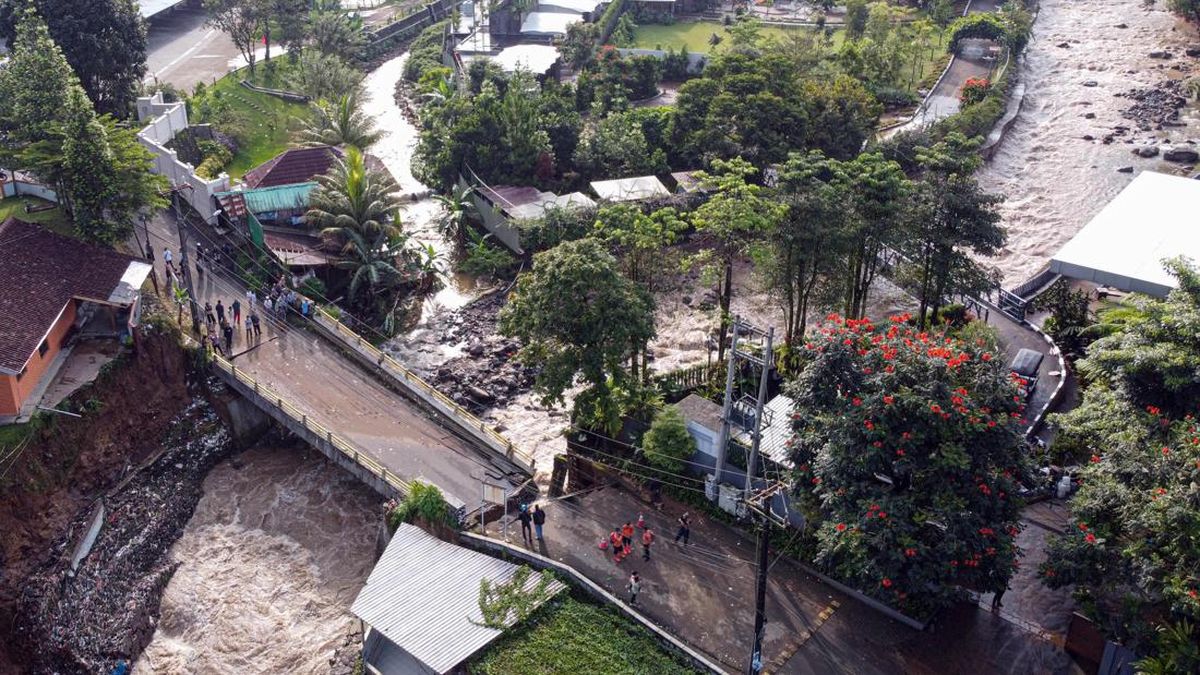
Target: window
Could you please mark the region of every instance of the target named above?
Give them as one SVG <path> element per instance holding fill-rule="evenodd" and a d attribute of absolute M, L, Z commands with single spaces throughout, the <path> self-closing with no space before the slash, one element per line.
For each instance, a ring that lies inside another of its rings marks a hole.
<path fill-rule="evenodd" d="M 44 339 L 41 343 L 38 348 L 38 352 L 39 356 L 44 356 L 49 348 L 48 339 Z"/>

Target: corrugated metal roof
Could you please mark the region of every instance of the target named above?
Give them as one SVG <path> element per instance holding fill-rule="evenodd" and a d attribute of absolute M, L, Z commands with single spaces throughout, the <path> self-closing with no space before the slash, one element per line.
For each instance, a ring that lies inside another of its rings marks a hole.
<path fill-rule="evenodd" d="M 442 541 L 411 525 L 401 524 L 351 607 L 353 613 L 397 646 L 437 672 L 446 673 L 500 635 L 502 631 L 481 625 L 483 618 L 478 605 L 480 581 L 486 579 L 498 584 L 509 581 L 518 568 L 514 564 Z M 559 581 L 551 587 L 555 593 L 565 587 Z M 530 586 L 537 583 L 537 574 L 530 576 Z"/>
<path fill-rule="evenodd" d="M 223 192 L 214 194 L 218 199 L 240 195 L 244 201 L 247 209 L 253 213 L 261 213 L 301 208 L 306 208 L 310 194 L 317 184 L 313 182 L 245 190 L 238 192 Z"/>
<path fill-rule="evenodd" d="M 611 202 L 619 202 L 636 201 L 658 197 L 670 196 L 670 191 L 654 176 L 643 176 L 601 181 L 594 181 L 590 183 L 592 190 L 603 200 Z"/>

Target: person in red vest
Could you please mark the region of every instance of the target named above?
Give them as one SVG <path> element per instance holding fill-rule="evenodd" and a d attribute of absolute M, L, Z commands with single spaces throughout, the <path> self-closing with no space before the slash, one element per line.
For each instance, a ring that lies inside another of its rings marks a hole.
<path fill-rule="evenodd" d="M 642 534 L 643 556 L 643 561 L 649 561 L 650 559 L 651 544 L 653 543 L 655 536 L 650 527 L 646 526 Z"/>
<path fill-rule="evenodd" d="M 623 557 L 622 552 L 623 550 L 621 532 L 619 528 L 615 527 L 609 538 L 614 555 L 614 562 L 619 563 Z"/>

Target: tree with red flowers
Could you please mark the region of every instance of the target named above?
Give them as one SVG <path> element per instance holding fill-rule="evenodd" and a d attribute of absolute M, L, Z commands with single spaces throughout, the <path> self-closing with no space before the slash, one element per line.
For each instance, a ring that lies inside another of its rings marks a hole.
<path fill-rule="evenodd" d="M 1167 264 L 1179 285 L 1164 301 L 1140 297 L 1119 310 L 1122 323 L 1107 324 L 1109 334 L 1092 343 L 1077 368 L 1087 381 L 1079 407 L 1052 420 L 1061 429 L 1052 448 L 1082 460 L 1081 487 L 1070 503 L 1075 522 L 1069 532 L 1052 540 L 1047 561 L 1039 570 L 1049 587 L 1073 587 L 1083 609 L 1105 633 L 1156 663 L 1138 663 L 1139 672 L 1200 672 L 1200 405 L 1200 273 L 1179 260 Z"/>
<path fill-rule="evenodd" d="M 815 339 L 804 346 L 810 359 L 790 391 L 796 402 L 792 445 L 797 487 L 816 536 L 817 562 L 836 577 L 901 610 L 923 615 L 954 600 L 965 589 L 992 591 L 1005 588 L 1017 565 L 1018 485 L 1028 472 L 1021 444 L 1022 404 L 1002 359 L 987 351 L 982 341 L 970 344 L 941 332 L 917 332 L 904 314 L 881 328 L 866 320 L 845 320 L 832 314 Z"/>

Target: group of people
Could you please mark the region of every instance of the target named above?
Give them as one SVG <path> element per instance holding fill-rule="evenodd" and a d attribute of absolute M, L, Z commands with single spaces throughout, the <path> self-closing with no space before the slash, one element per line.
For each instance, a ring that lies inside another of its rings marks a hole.
<path fill-rule="evenodd" d="M 534 504 L 531 509 L 529 503 L 523 503 L 519 506 L 517 518 L 521 524 L 523 540 L 532 545 L 534 533 L 535 531 L 537 541 L 543 541 L 543 528 L 545 523 L 546 517 L 545 511 L 539 505 Z M 531 525 L 535 530 L 531 531 Z"/>
<path fill-rule="evenodd" d="M 639 514 L 636 523 L 628 521 L 622 526 L 614 527 L 612 532 L 600 542 L 600 549 L 611 548 L 614 562 L 618 564 L 633 553 L 634 537 L 638 535 L 642 548 L 642 559 L 645 563 L 651 560 L 651 551 L 656 535 L 651 526 L 645 522 L 644 514 Z M 690 534 L 690 521 L 689 514 L 685 512 L 677 519 L 678 527 L 674 540 L 676 544 L 682 540 L 684 546 L 688 545 Z M 626 586 L 631 605 L 636 605 L 641 588 L 641 579 L 637 571 L 633 569 Z"/>
<path fill-rule="evenodd" d="M 215 352 L 223 356 L 230 355 L 240 326 L 244 327 L 246 344 L 261 338 L 262 333 L 260 316 L 257 312 L 257 299 L 254 291 L 247 291 L 246 304 L 247 312 L 243 320 L 241 300 L 236 299 L 227 307 L 219 298 L 214 308 L 210 302 L 205 302 L 204 311 L 207 330 L 206 340 Z"/>

